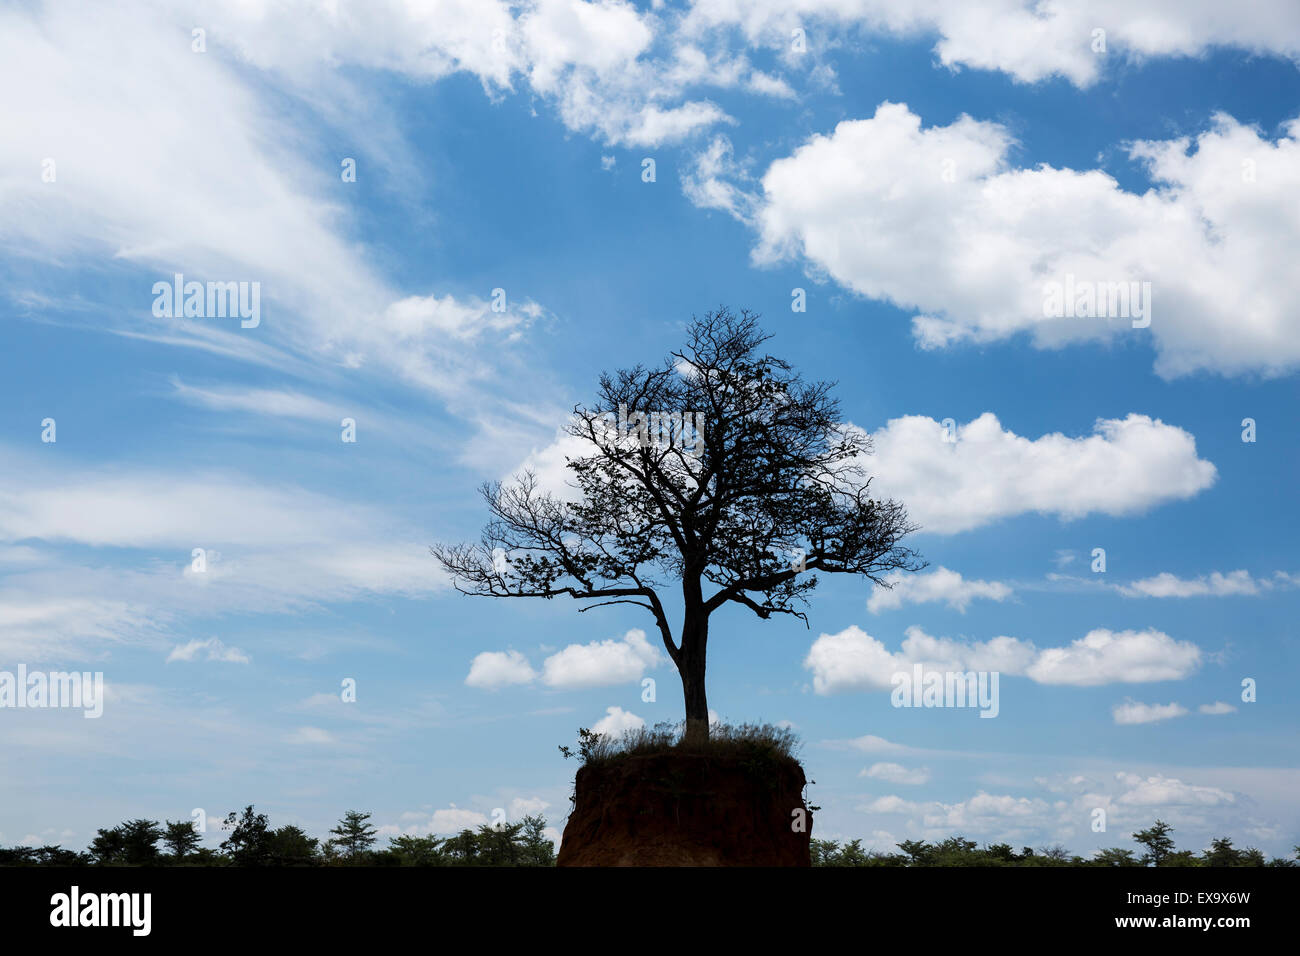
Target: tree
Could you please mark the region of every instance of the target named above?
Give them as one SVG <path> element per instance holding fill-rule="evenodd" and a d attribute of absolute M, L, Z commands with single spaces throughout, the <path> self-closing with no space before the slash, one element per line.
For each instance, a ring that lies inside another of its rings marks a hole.
<path fill-rule="evenodd" d="M 1203 853 L 1203 860 L 1205 865 L 1215 867 L 1228 867 L 1241 865 L 1242 851 L 1235 848 L 1231 839 L 1226 837 L 1212 840 L 1211 847 Z"/>
<path fill-rule="evenodd" d="M 472 865 L 478 862 L 479 841 L 474 831 L 465 827 L 460 833 L 443 841 L 442 848 L 454 865 Z"/>
<path fill-rule="evenodd" d="M 1094 865 L 1120 867 L 1131 867 L 1140 865 L 1132 850 L 1123 848 L 1107 848 L 1097 852 L 1093 859 Z"/>
<path fill-rule="evenodd" d="M 123 835 L 120 826 L 110 829 L 98 828 L 96 836 L 89 847 L 89 851 L 97 864 L 102 865 L 112 865 L 122 861 L 124 845 Z"/>
<path fill-rule="evenodd" d="M 433 835 L 423 836 L 403 836 L 390 838 L 390 851 L 396 854 L 402 866 L 418 866 L 423 867 L 444 865 L 445 861 L 440 847 L 441 841 Z"/>
<path fill-rule="evenodd" d="M 163 842 L 171 851 L 176 860 L 181 860 L 198 848 L 200 841 L 200 836 L 190 821 L 165 821 L 165 830 L 162 837 Z"/>
<path fill-rule="evenodd" d="M 929 865 L 933 861 L 935 849 L 925 841 L 911 840 L 906 840 L 897 844 L 910 861 L 910 865 L 915 866 Z"/>
<path fill-rule="evenodd" d="M 661 367 L 638 367 L 600 376 L 598 400 L 592 408 L 577 406 L 567 432 L 584 453 L 568 458 L 572 495 L 560 497 L 528 470 L 508 484 L 490 483 L 481 489 L 492 517 L 477 544 L 435 545 L 431 550 L 464 594 L 491 597 L 571 598 L 591 607 L 632 604 L 649 612 L 683 683 L 687 740 L 707 740 L 706 650 L 711 616 L 725 606 L 740 605 L 765 621 L 781 613 L 808 621 L 800 607 L 817 584 L 817 572 L 857 574 L 885 587 L 888 572 L 923 568 L 925 563 L 899 542 L 914 529 L 900 503 L 873 498 L 861 461 L 871 450 L 868 436 L 844 425 L 829 383 L 804 381 L 786 361 L 761 351 L 766 339 L 754 314 L 720 309 L 690 323 L 683 350 L 672 352 Z M 681 623 L 674 634 L 667 608 L 681 603 Z"/>
<path fill-rule="evenodd" d="M 155 820 L 138 819 L 125 822 L 111 830 L 99 829 L 90 849 L 97 864 L 104 865 L 149 865 L 157 862 L 158 852 L 157 843 L 163 837 L 163 832 Z"/>
<path fill-rule="evenodd" d="M 318 841 L 308 836 L 306 832 L 294 825 L 285 825 L 271 832 L 268 838 L 272 863 L 278 866 L 301 866 L 312 865 L 318 862 L 317 857 Z"/>
<path fill-rule="evenodd" d="M 496 824 L 481 824 L 477 832 L 477 864 L 491 866 L 519 866 L 523 861 L 522 847 L 519 842 L 523 823 L 503 823 Z"/>
<path fill-rule="evenodd" d="M 1168 857 L 1174 852 L 1174 841 L 1168 834 L 1172 832 L 1173 828 L 1161 820 L 1157 819 L 1151 828 L 1133 834 L 1134 840 L 1146 848 L 1147 852 L 1141 858 L 1143 865 L 1151 865 L 1158 866 L 1165 865 Z"/>
<path fill-rule="evenodd" d="M 255 814 L 253 806 L 248 804 L 241 817 L 234 812 L 227 814 L 225 824 L 230 830 L 230 836 L 221 843 L 221 849 L 236 866 L 270 866 L 273 862 L 272 841 L 266 814 Z"/>
<path fill-rule="evenodd" d="M 330 830 L 338 839 L 330 841 L 340 848 L 344 856 L 351 862 L 357 862 L 364 857 L 376 840 L 376 829 L 367 822 L 370 818 L 371 814 L 349 809 L 336 828 Z"/>
<path fill-rule="evenodd" d="M 555 862 L 555 854 L 554 843 L 545 835 L 546 819 L 539 814 L 524 816 L 522 820 L 522 829 L 521 866 L 553 866 Z"/>

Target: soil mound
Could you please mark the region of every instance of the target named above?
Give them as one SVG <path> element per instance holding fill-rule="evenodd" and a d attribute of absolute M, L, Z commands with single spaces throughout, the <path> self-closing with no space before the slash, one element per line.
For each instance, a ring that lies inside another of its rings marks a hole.
<path fill-rule="evenodd" d="M 804 802 L 805 775 L 798 761 L 785 755 L 734 753 L 716 754 L 670 750 L 662 753 L 628 754 L 579 768 L 575 783 L 575 804 L 565 828 L 556 865 L 564 866 L 810 866 L 812 815 Z"/>

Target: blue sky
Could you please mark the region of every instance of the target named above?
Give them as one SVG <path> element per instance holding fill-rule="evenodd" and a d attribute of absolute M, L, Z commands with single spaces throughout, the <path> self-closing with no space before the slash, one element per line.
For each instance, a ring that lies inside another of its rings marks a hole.
<path fill-rule="evenodd" d="M 108 691 L 101 719 L 70 710 L 0 710 L 0 842 L 88 843 L 95 829 L 131 817 L 216 816 L 248 803 L 321 836 L 348 807 L 370 809 L 386 834 L 437 832 L 539 810 L 561 827 L 574 768 L 556 752 L 579 728 L 681 719 L 679 681 L 636 609 L 470 599 L 453 592 L 426 547 L 475 537 L 487 516 L 475 488 L 530 465 L 559 482 L 567 410 L 592 398 L 600 371 L 661 359 L 692 316 L 724 303 L 761 312 L 773 349 L 811 376 L 836 381 L 848 423 L 874 435 L 876 482 L 911 508 L 929 568 L 886 593 L 863 581 L 823 580 L 805 627 L 723 611 L 711 627 L 709 703 L 725 720 L 790 721 L 803 739 L 819 835 L 874 845 L 954 834 L 1021 845 L 1120 846 L 1159 815 L 1197 850 L 1221 834 L 1279 855 L 1299 841 L 1295 621 L 1300 582 L 1295 501 L 1300 213 L 1300 14 L 1281 1 L 1227 23 L 1211 4 L 1080 2 L 1049 17 L 1016 2 L 964 4 L 970 18 L 912 3 L 420 3 L 342 3 L 333 17 L 311 3 L 14 5 L 0 12 L 5 137 L 0 146 L 0 390 L 0 670 L 102 670 Z M 1000 713 L 891 707 L 888 674 L 913 663 L 1000 671 Z M 1151 282 L 1150 327 L 1119 317 L 1044 319 L 1043 284 L 1069 273 L 1089 282 Z M 196 281 L 259 282 L 261 320 L 155 316 L 152 285 L 179 272 Z"/>

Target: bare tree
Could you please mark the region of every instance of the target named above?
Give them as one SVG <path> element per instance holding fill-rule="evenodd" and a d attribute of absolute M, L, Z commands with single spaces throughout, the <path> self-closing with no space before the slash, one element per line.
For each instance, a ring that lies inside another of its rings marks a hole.
<path fill-rule="evenodd" d="M 899 542 L 914 530 L 901 503 L 871 498 L 862 460 L 871 450 L 868 436 L 844 426 L 829 383 L 803 381 L 787 362 L 760 351 L 767 338 L 753 313 L 720 309 L 690 323 L 686 345 L 655 368 L 638 367 L 600 376 L 598 404 L 576 407 L 568 431 L 585 453 L 566 458 L 572 475 L 567 492 L 543 488 L 536 474 L 527 471 L 508 484 L 489 483 L 481 489 L 492 515 L 478 544 L 436 545 L 431 549 L 464 594 L 494 597 L 568 597 L 589 603 L 580 610 L 615 604 L 633 604 L 651 613 L 684 687 L 687 739 L 707 739 L 709 722 L 704 676 L 710 615 L 729 604 L 742 605 L 764 620 L 783 613 L 808 621 L 801 608 L 817 583 L 817 572 L 858 574 L 887 587 L 884 575 L 895 570 L 917 571 L 926 564 Z M 675 636 L 665 601 L 681 613 Z"/>

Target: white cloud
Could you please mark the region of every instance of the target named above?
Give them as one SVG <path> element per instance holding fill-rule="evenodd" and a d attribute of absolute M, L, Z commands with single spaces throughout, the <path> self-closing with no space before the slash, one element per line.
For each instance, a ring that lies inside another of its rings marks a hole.
<path fill-rule="evenodd" d="M 245 388 L 205 388 L 187 385 L 176 379 L 172 382 L 177 398 L 216 411 L 232 411 L 316 421 L 341 421 L 342 408 L 292 390 Z"/>
<path fill-rule="evenodd" d="M 1095 82 L 1114 61 L 1200 55 L 1214 47 L 1234 48 L 1263 55 L 1300 58 L 1300 11 L 1286 0 L 1265 0 L 1251 5 L 1249 17 L 1212 0 L 1157 0 L 1138 5 L 1122 0 L 1077 0 L 1068 4 L 1047 4 L 1026 0 L 971 0 L 958 4 L 935 3 L 930 0 L 712 0 L 693 0 L 683 31 L 689 35 L 729 28 L 739 29 L 750 42 L 788 49 L 792 28 L 804 27 L 810 43 L 843 44 L 849 31 L 906 38 L 937 35 L 934 52 L 941 65 L 1003 71 L 1021 82 L 1035 82 L 1058 76 L 1084 88 Z M 1094 51 L 1094 29 L 1105 28 L 1105 49 Z"/>
<path fill-rule="evenodd" d="M 1058 432 L 1030 439 L 1003 427 L 995 415 L 989 411 L 954 429 L 955 442 L 945 440 L 946 429 L 940 421 L 918 414 L 894 418 L 870 435 L 874 452 L 859 463 L 874 477 L 873 492 L 904 501 L 911 518 L 929 533 L 954 534 L 1027 513 L 1042 513 L 1070 521 L 1093 514 L 1134 515 L 1161 504 L 1187 499 L 1212 486 L 1218 475 L 1214 464 L 1197 456 L 1195 437 L 1183 429 L 1140 414 L 1094 422 L 1092 435 L 1070 437 Z M 576 495 L 565 460 L 591 454 L 590 444 L 560 431 L 544 448 L 534 448 L 511 474 L 533 470 L 542 489 L 568 501 Z M 1000 586 L 997 582 L 965 582 L 965 586 L 983 589 L 991 599 Z M 926 587 L 954 583 L 943 574 Z"/>
<path fill-rule="evenodd" d="M 1115 778 L 1125 789 L 1115 799 L 1120 804 L 1136 806 L 1215 806 L 1235 803 L 1235 797 L 1233 793 L 1214 787 L 1187 784 L 1180 780 L 1156 774 L 1145 778 L 1133 773 L 1118 773 Z"/>
<path fill-rule="evenodd" d="M 467 686 L 485 689 L 494 689 L 504 686 L 530 683 L 536 679 L 537 674 L 520 651 L 511 650 L 504 652 L 482 652 L 474 657 L 469 673 L 465 680 Z"/>
<path fill-rule="evenodd" d="M 1187 715 L 1188 710 L 1175 702 L 1164 705 L 1126 701 L 1115 706 L 1112 711 L 1114 722 L 1119 725 L 1130 725 L 1151 723 Z"/>
<path fill-rule="evenodd" d="M 453 807 L 435 811 L 426 825 L 420 829 L 426 834 L 454 834 L 466 829 L 473 829 L 488 822 L 488 818 L 480 812 Z"/>
<path fill-rule="evenodd" d="M 551 805 L 549 801 L 539 797 L 516 797 L 511 800 L 509 811 L 509 819 L 518 820 L 525 816 L 542 814 Z"/>
<path fill-rule="evenodd" d="M 622 638 L 569 645 L 545 658 L 540 674 L 534 670 L 523 654 L 517 651 L 480 653 L 474 658 L 466 685 L 483 688 L 494 688 L 511 684 L 527 684 L 539 678 L 549 687 L 565 690 L 638 682 L 646 670 L 659 665 L 665 657 L 648 640 L 643 629 L 630 629 Z"/>
<path fill-rule="evenodd" d="M 883 813 L 907 813 L 914 812 L 920 805 L 905 800 L 895 795 L 890 795 L 877 798 L 860 809 L 870 812 Z"/>
<path fill-rule="evenodd" d="M 1236 712 L 1237 708 L 1230 704 L 1217 701 L 1211 704 L 1201 704 L 1198 709 L 1200 713 L 1208 715 L 1223 715 Z"/>
<path fill-rule="evenodd" d="M 331 70 L 346 61 L 378 66 L 395 45 L 414 55 L 435 76 L 475 60 L 485 81 L 497 75 L 495 58 L 478 59 L 475 43 L 490 55 L 492 18 L 485 5 L 449 0 L 436 9 L 390 2 L 388 11 L 419 21 L 422 29 L 406 35 L 374 5 L 346 5 L 327 17 L 311 3 L 207 5 L 198 14 L 140 0 L 115 4 L 42 4 L 0 10 L 0 83 L 14 88 L 31 75 L 48 76 L 8 109 L 0 159 L 0 249 L 48 267 L 109 266 L 135 294 L 50 311 L 62 322 L 95 309 L 95 329 L 164 344 L 194 347 L 314 378 L 361 369 L 426 390 L 472 421 L 506 416 L 501 408 L 526 391 L 535 404 L 540 385 L 515 343 L 543 311 L 514 290 L 503 313 L 476 295 L 409 295 L 392 287 L 351 234 L 356 229 L 337 174 L 319 168 L 324 139 L 372 144 L 380 158 L 403 151 L 396 124 Z M 241 329 L 237 320 L 153 317 L 151 284 L 179 272 L 192 280 L 259 282 L 263 320 L 257 328 Z M 315 418 L 325 409 L 300 395 L 259 395 L 277 414 Z M 37 270 L 35 297 L 62 296 L 56 269 Z M 420 189 L 421 164 L 412 160 L 394 174 L 411 190 Z M 197 22 L 207 30 L 208 53 L 190 52 L 190 32 Z M 291 90 L 309 101 L 297 104 L 273 88 L 284 75 L 302 82 Z M 185 397 L 210 404 L 239 402 L 238 396 L 188 393 Z M 41 157 L 55 161 L 56 181 L 41 182 Z M 385 164 L 360 157 L 360 177 Z M 434 48 L 415 47 L 420 34 L 438 38 Z M 168 149 L 149 148 L 165 129 Z"/>
<path fill-rule="evenodd" d="M 1133 683 L 1186 678 L 1200 664 L 1201 652 L 1194 644 L 1176 641 L 1158 630 L 1113 632 L 1098 628 L 1066 647 L 1038 649 L 1033 643 L 1002 635 L 985 642 L 965 642 L 930 636 L 917 627 L 908 628 L 899 652 L 895 652 L 854 624 L 838 633 L 823 634 L 812 643 L 803 665 L 813 672 L 813 689 L 819 694 L 890 689 L 892 675 L 909 672 L 919 663 L 925 672 L 994 671 L 1006 676 L 1026 676 L 1038 683 L 1089 686 L 1111 683 Z"/>
<path fill-rule="evenodd" d="M 941 566 L 929 573 L 909 574 L 902 572 L 892 572 L 884 577 L 884 584 L 876 584 L 867 602 L 868 610 L 873 613 L 901 608 L 906 604 L 918 604 L 944 601 L 951 608 L 964 612 L 972 600 L 982 598 L 1000 602 L 1011 596 L 1013 590 L 1003 582 L 965 579 L 961 574 Z"/>
<path fill-rule="evenodd" d="M 931 774 L 928 768 L 908 768 L 896 763 L 888 762 L 878 762 L 862 771 L 859 775 L 898 784 L 923 784 L 929 782 Z"/>
<path fill-rule="evenodd" d="M 182 645 L 175 646 L 166 659 L 167 664 L 176 661 L 193 661 L 199 659 L 201 653 L 204 660 L 229 663 L 250 663 L 250 657 L 237 647 L 227 647 L 219 638 L 210 638 L 206 640 L 194 640 Z"/>
<path fill-rule="evenodd" d="M 1154 342 L 1157 373 L 1169 378 L 1204 369 L 1225 374 L 1282 374 L 1300 366 L 1300 321 L 1291 305 L 1300 295 L 1300 278 L 1288 266 L 1287 251 L 1300 241 L 1300 216 L 1288 202 L 1300 186 L 1300 119 L 1289 123 L 1276 143 L 1221 113 L 1192 146 L 1187 139 L 1132 144 L 1131 157 L 1146 164 L 1157 187 L 1143 194 L 1127 192 L 1103 170 L 1013 169 L 1007 159 L 1013 138 L 1005 126 L 964 116 L 947 126 L 921 129 L 921 119 L 904 105 L 886 102 L 871 119 L 842 121 L 830 135 L 816 135 L 787 158 L 774 161 L 763 177 L 757 217 L 759 264 L 801 257 L 815 276 L 827 276 L 855 293 L 915 312 L 913 327 L 919 345 L 934 349 L 959 341 L 990 342 L 1028 331 L 1037 347 L 1056 347 L 1076 341 L 1123 339 Z M 1085 283 L 1150 282 L 1150 328 L 1133 328 L 1133 318 L 1049 318 L 1044 315 L 1045 285 L 1070 277 Z"/>
<path fill-rule="evenodd" d="M 610 145 L 651 146 L 672 142 L 729 118 L 708 100 L 686 99 L 688 87 L 746 88 L 763 95 L 781 95 L 780 81 L 753 70 L 746 60 L 713 59 L 687 42 L 668 41 L 663 53 L 652 48 L 667 35 L 664 21 L 652 11 L 642 12 L 625 0 L 535 0 L 514 4 L 495 0 L 379 0 L 338 0 L 331 16 L 321 16 L 313 0 L 254 0 L 237 5 L 208 3 L 201 18 L 248 63 L 283 78 L 304 93 L 321 84 L 330 69 L 345 65 L 393 72 L 419 81 L 436 80 L 460 71 L 476 76 L 490 96 L 498 96 L 522 81 L 530 91 L 552 105 L 568 128 L 590 134 Z"/>
<path fill-rule="evenodd" d="M 1296 581 L 1294 577 L 1284 572 L 1277 572 L 1273 578 L 1255 579 L 1248 571 L 1241 569 L 1224 574 L 1216 571 L 1208 575 L 1190 579 L 1180 578 L 1168 572 L 1135 581 L 1128 585 L 1118 585 L 1118 591 L 1130 597 L 1182 598 L 1200 596 L 1255 596 L 1278 587 L 1295 587 Z"/>
<path fill-rule="evenodd" d="M 1099 627 L 1066 647 L 1044 649 L 1026 672 L 1029 677 L 1039 683 L 1090 686 L 1120 682 L 1135 683 L 1184 679 L 1197 669 L 1202 657 L 1200 649 L 1190 642 L 1178 642 L 1163 632 L 1153 629 L 1116 632 Z"/>
<path fill-rule="evenodd" d="M 826 745 L 839 749 L 849 749 L 864 753 L 874 754 L 881 753 L 903 753 L 909 749 L 904 746 L 875 735 L 870 734 L 844 741 L 831 741 Z"/>
<path fill-rule="evenodd" d="M 639 729 L 645 726 L 644 719 L 617 706 L 611 706 L 606 709 L 606 716 L 594 723 L 591 730 L 597 734 L 615 737 L 620 737 L 625 731 Z"/>
<path fill-rule="evenodd" d="M 752 213 L 754 198 L 750 191 L 737 184 L 747 182 L 748 176 L 735 160 L 732 142 L 725 136 L 716 134 L 705 149 L 696 154 L 691 162 L 683 171 L 681 177 L 684 194 L 693 204 L 700 208 L 720 210 L 746 222 Z"/>
<path fill-rule="evenodd" d="M 411 528 L 375 506 L 349 503 L 301 488 L 260 485 L 246 475 L 80 466 L 76 461 L 55 467 L 6 449 L 0 475 L 0 544 L 21 542 L 40 556 L 9 574 L 0 597 L 0 646 L 7 652 L 36 651 L 40 656 L 102 651 L 102 645 L 125 642 L 161 645 L 173 622 L 202 615 L 220 616 L 237 607 L 241 612 L 296 612 L 317 602 L 343 602 L 381 593 L 413 596 L 437 593 L 446 586 L 445 577 L 427 552 L 427 539 L 413 536 Z M 119 550 L 115 564 L 102 567 L 78 557 L 65 546 Z M 203 549 L 203 570 L 196 570 L 194 549 Z"/>
<path fill-rule="evenodd" d="M 926 672 L 993 671 L 1009 674 L 1023 674 L 1034 658 L 1035 650 L 1032 644 L 1010 637 L 996 637 L 986 642 L 965 643 L 945 638 L 932 637 L 916 627 L 908 628 L 900 652 L 889 652 L 884 644 L 855 625 L 835 634 L 823 634 L 814 641 L 803 664 L 812 671 L 814 691 L 820 695 L 855 690 L 890 690 L 892 675 L 902 672 L 910 673 L 915 664 L 921 664 Z"/>
<path fill-rule="evenodd" d="M 938 803 L 930 805 L 924 815 L 924 823 L 926 827 L 952 830 L 966 830 L 983 831 L 993 827 L 1040 817 L 1049 810 L 1049 805 L 1041 799 L 990 794 L 980 790 L 976 795 L 965 801 L 953 804 Z"/>
<path fill-rule="evenodd" d="M 862 463 L 875 477 L 874 492 L 903 500 L 911 516 L 925 531 L 947 534 L 969 530 L 1006 517 L 1035 512 L 1070 520 L 1097 513 L 1115 516 L 1139 513 L 1159 504 L 1189 498 L 1211 486 L 1218 476 L 1214 464 L 1197 457 L 1195 438 L 1183 429 L 1134 413 L 1123 419 L 1099 419 L 1090 436 L 1074 438 L 1056 432 L 1030 440 L 1004 428 L 992 413 L 986 413 L 954 430 L 956 441 L 946 441 L 943 423 L 920 415 L 893 419 L 872 435 L 875 453 Z"/>
<path fill-rule="evenodd" d="M 573 689 L 639 681 L 645 670 L 659 665 L 663 655 L 647 640 L 644 630 L 631 629 L 622 638 L 571 645 L 544 660 L 542 682 L 551 687 L 559 689 Z"/>
<path fill-rule="evenodd" d="M 78 657 L 88 647 L 100 647 L 141 639 L 155 641 L 165 631 L 170 614 L 141 600 L 124 600 L 104 594 L 74 595 L 69 581 L 58 579 L 59 571 L 52 577 L 42 578 L 50 584 L 40 592 L 29 584 L 30 577 L 14 576 L 0 593 L 0 656 L 16 660 L 44 661 Z"/>

